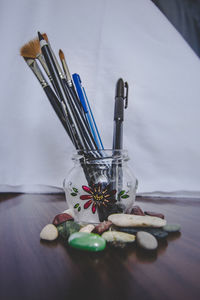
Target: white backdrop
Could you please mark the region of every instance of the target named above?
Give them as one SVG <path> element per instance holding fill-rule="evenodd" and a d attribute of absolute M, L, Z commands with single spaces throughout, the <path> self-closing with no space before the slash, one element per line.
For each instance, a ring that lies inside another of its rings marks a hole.
<path fill-rule="evenodd" d="M 64 52 L 71 72 L 80 74 L 88 96 L 105 148 L 110 148 L 112 144 L 114 95 L 116 80 L 121 77 L 128 81 L 130 89 L 129 98 L 129 108 L 125 111 L 124 134 L 124 148 L 128 149 L 131 160 L 130 164 L 139 181 L 138 193 L 149 193 L 160 192 L 179 195 L 200 195 L 200 142 L 199 133 L 200 121 L 199 117 L 200 105 L 199 95 L 200 61 L 178 33 L 150 0 L 72 0 L 52 1 L 54 0 L 16 1 L 0 0 L 0 23 L 1 49 L 0 64 L 1 68 L 0 81 L 0 191 L 41 192 L 52 192 L 61 191 L 62 183 L 67 171 L 72 165 L 70 159 L 73 148 L 70 141 L 50 105 L 38 82 L 19 54 L 20 47 L 36 36 L 38 30 L 47 33 L 52 46 L 57 54 L 60 47 Z"/>

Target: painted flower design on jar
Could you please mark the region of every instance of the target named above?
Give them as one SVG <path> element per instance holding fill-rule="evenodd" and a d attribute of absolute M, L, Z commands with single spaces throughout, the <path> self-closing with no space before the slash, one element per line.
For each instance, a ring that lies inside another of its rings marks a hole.
<path fill-rule="evenodd" d="M 105 220 L 107 217 L 111 212 L 111 210 L 118 211 L 115 204 L 117 201 L 115 197 L 116 193 L 116 190 L 112 189 L 111 184 L 106 185 L 106 184 L 99 183 L 97 184 L 93 184 L 89 187 L 84 185 L 82 187 L 83 190 L 89 194 L 87 195 L 81 195 L 80 198 L 82 200 L 89 200 L 83 205 L 84 209 L 89 209 L 87 208 L 91 207 L 92 213 L 95 214 L 97 210 L 99 217 L 100 221 Z"/>

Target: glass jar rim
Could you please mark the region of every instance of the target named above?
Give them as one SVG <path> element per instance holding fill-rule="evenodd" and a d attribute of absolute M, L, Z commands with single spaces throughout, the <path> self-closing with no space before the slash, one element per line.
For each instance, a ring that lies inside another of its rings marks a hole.
<path fill-rule="evenodd" d="M 78 161 L 82 160 L 82 162 L 88 162 L 104 160 L 114 160 L 119 161 L 117 160 L 125 161 L 129 161 L 128 150 L 124 149 L 101 149 L 95 150 L 78 149 L 75 151 L 73 151 L 72 156 L 72 160 L 74 161 Z"/>

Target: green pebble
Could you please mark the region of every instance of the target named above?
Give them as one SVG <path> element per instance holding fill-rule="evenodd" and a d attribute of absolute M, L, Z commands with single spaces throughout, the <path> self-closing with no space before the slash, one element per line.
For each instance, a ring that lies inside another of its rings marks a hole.
<path fill-rule="evenodd" d="M 62 237 L 64 239 L 68 239 L 68 238 L 71 234 L 79 231 L 81 227 L 79 224 L 73 221 L 67 221 L 63 223 L 58 226 L 57 227 L 58 232 L 60 237 Z"/>
<path fill-rule="evenodd" d="M 168 224 L 163 227 L 162 228 L 164 231 L 169 232 L 176 232 L 180 231 L 181 227 L 179 224 Z"/>
<path fill-rule="evenodd" d="M 117 231 L 123 232 L 131 234 L 135 234 L 134 235 L 139 231 L 144 231 L 144 228 L 142 227 L 117 227 Z"/>
<path fill-rule="evenodd" d="M 167 237 L 168 235 L 168 233 L 162 229 L 160 228 L 144 227 L 118 227 L 118 230 L 122 232 L 125 232 L 131 234 L 135 234 L 140 231 L 143 231 L 151 233 L 152 235 L 158 239 L 163 239 Z"/>
<path fill-rule="evenodd" d="M 91 251 L 95 252 L 104 250 L 106 245 L 106 243 L 105 239 L 104 239 L 98 235 L 93 233 L 80 232 L 76 232 L 69 236 L 68 242 L 70 246 L 80 250 Z"/>

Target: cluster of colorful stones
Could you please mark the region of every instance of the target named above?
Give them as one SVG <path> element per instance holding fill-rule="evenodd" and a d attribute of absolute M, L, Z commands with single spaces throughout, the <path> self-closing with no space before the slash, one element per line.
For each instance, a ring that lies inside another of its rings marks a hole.
<path fill-rule="evenodd" d="M 126 245 L 130 245 L 136 241 L 138 246 L 146 250 L 155 250 L 158 246 L 158 240 L 166 238 L 169 233 L 180 231 L 180 225 L 176 224 L 167 224 L 164 215 L 160 213 L 149 212 L 143 212 L 139 206 L 134 206 L 130 214 L 113 214 L 109 216 L 107 221 L 104 221 L 97 225 L 89 224 L 82 226 L 74 221 L 73 211 L 69 209 L 56 216 L 51 224 L 46 225 L 42 230 L 39 237 L 44 240 L 53 241 L 59 237 L 68 242 L 68 244 L 72 247 L 80 250 L 91 251 L 95 252 L 104 250 L 106 246 L 106 242 L 112 246 L 121 247 L 125 247 Z"/>

